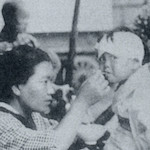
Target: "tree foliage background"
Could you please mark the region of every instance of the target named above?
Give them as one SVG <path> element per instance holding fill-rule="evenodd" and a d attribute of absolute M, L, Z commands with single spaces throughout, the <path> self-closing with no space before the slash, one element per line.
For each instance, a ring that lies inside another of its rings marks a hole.
<path fill-rule="evenodd" d="M 143 41 L 145 48 L 145 56 L 143 64 L 144 63 L 150 62 L 150 4 L 146 4 L 148 5 L 144 5 L 142 10 L 141 14 L 139 14 L 135 20 L 134 25 L 134 30 L 136 34 L 140 36 L 140 37 Z"/>

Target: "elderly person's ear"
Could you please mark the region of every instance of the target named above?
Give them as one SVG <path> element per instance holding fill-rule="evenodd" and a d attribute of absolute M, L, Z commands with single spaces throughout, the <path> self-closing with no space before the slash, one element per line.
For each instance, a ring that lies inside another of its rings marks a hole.
<path fill-rule="evenodd" d="M 133 68 L 132 69 L 134 73 L 141 65 L 141 64 L 138 59 L 134 58 L 136 59 L 129 59 L 130 63 L 127 64 L 129 65 Z"/>

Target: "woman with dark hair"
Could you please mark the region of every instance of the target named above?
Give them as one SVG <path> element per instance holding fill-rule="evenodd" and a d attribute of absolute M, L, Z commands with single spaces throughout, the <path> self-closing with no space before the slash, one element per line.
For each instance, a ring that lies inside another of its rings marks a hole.
<path fill-rule="evenodd" d="M 100 72 L 98 72 L 86 82 L 84 84 L 78 93 L 76 100 L 73 103 L 70 109 L 66 115 L 61 121 L 58 125 L 55 121 L 49 120 L 43 116 L 51 111 L 52 96 L 57 88 L 57 87 L 53 82 L 54 73 L 52 63 L 47 53 L 46 53 L 40 49 L 28 46 L 29 45 L 23 45 L 12 49 L 12 50 L 4 53 L 2 58 L 2 66 L 0 72 L 0 115 L 0 149 L 4 150 L 7 149 L 13 150 L 20 149 L 48 149 L 46 150 L 58 149 L 65 150 L 69 148 L 78 132 L 78 129 L 81 124 L 84 115 L 89 106 L 90 106 L 97 102 L 103 96 L 108 93 L 109 90 L 108 83 L 105 81 Z"/>
<path fill-rule="evenodd" d="M 5 2 L 2 8 L 2 14 L 4 22 L 4 26 L 1 32 L 0 37 L 0 52 L 3 53 L 3 51 L 7 51 L 12 49 L 12 47 L 19 45 L 28 44 L 32 46 L 37 46 L 37 44 L 36 40 L 33 36 L 26 33 L 27 23 L 29 16 L 29 15 L 25 10 L 23 7 L 23 3 L 21 1 L 15 0 L 17 1 L 9 1 Z"/>

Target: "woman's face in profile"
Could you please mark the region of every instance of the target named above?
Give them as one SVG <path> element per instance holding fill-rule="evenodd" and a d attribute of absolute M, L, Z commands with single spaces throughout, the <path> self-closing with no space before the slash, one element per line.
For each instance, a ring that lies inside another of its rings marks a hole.
<path fill-rule="evenodd" d="M 55 92 L 55 86 L 53 82 L 53 72 L 54 74 L 53 68 L 51 63 L 46 61 L 44 61 L 35 66 L 34 70 L 34 74 L 29 78 L 26 84 L 20 85 L 19 84 L 20 93 L 19 97 L 22 102 L 24 105 L 22 109 L 27 108 L 31 110 L 32 111 L 34 111 L 47 114 L 48 113 L 50 112 L 50 106 L 52 102 L 52 94 L 56 93 Z"/>

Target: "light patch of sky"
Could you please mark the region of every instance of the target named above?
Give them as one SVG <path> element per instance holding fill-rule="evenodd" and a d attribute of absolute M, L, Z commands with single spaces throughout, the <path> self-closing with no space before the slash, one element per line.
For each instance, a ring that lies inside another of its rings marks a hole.
<path fill-rule="evenodd" d="M 112 29 L 113 25 L 112 8 L 112 0 L 82 0 L 81 3 L 80 11 L 79 24 L 79 30 L 84 31 L 95 31 L 104 30 L 108 30 Z"/>
<path fill-rule="evenodd" d="M 74 10 L 75 0 L 23 0 L 24 2 L 24 8 L 26 8 L 29 13 L 30 16 L 28 24 L 28 32 L 69 32 L 71 29 L 73 14 Z M 81 0 L 81 1 L 78 26 L 79 31 L 93 31 L 108 30 L 113 28 L 112 7 L 112 0 Z M 0 13 L 0 28 L 2 28 L 3 24 L 3 20 Z M 1 9 L 2 7 L 2 3 L 7 0 L 0 0 L 1 1 L 0 6 Z"/>
<path fill-rule="evenodd" d="M 30 16 L 28 30 L 30 32 L 34 32 L 32 31 L 39 32 L 59 32 L 71 30 L 71 25 L 73 13 L 74 4 L 74 0 L 52 0 L 33 0 L 31 5 L 30 1 L 32 0 L 24 0 L 27 6 L 28 11 L 30 12 Z"/>

